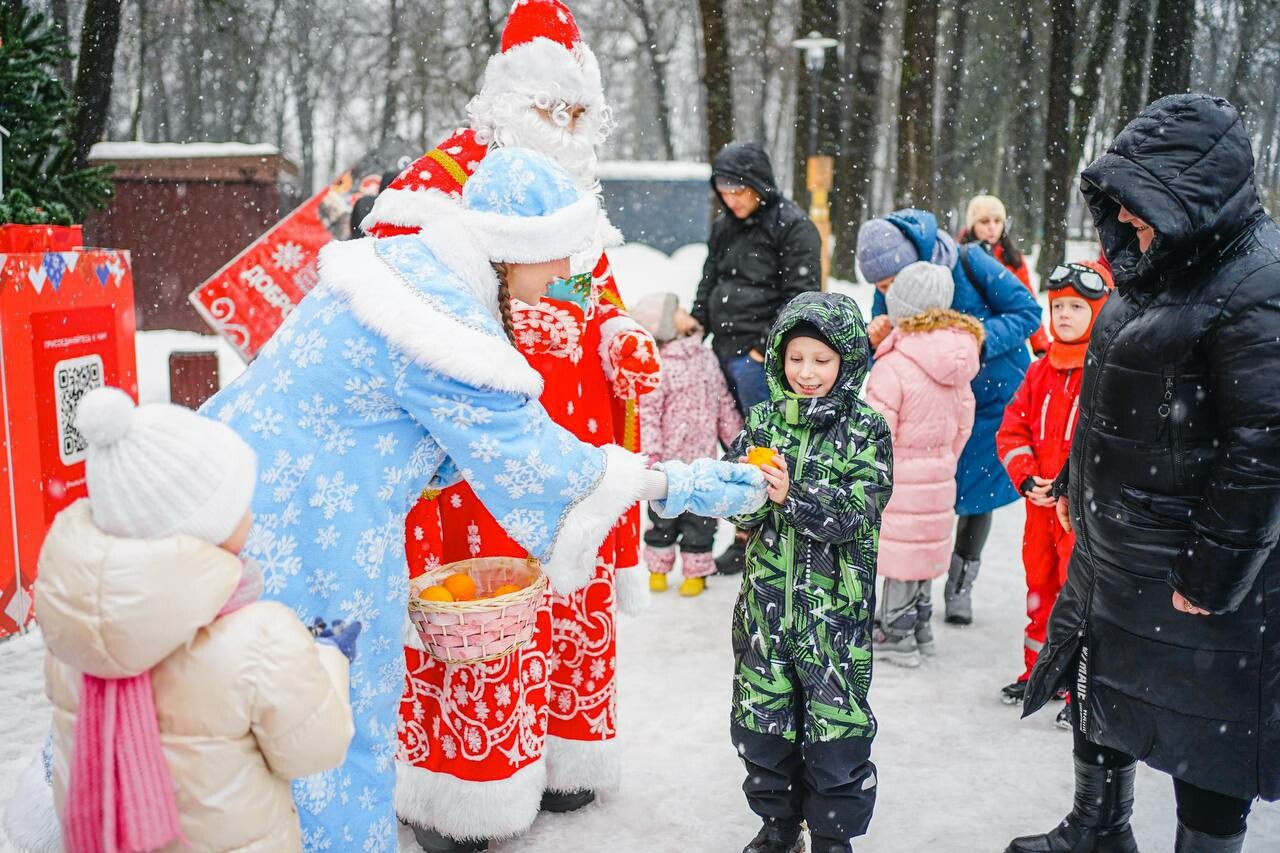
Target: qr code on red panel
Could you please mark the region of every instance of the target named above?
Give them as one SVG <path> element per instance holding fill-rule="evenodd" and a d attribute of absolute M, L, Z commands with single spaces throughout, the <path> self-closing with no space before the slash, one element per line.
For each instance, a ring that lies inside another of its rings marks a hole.
<path fill-rule="evenodd" d="M 90 391 L 104 386 L 104 370 L 101 356 L 94 354 L 59 361 L 55 364 L 53 378 L 56 404 L 59 452 L 62 463 L 69 466 L 85 459 L 87 443 L 81 434 L 74 426 L 74 417 L 81 398 Z"/>

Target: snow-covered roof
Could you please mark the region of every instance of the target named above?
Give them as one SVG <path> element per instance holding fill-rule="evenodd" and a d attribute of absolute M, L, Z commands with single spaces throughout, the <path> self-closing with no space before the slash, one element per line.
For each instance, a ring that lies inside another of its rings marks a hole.
<path fill-rule="evenodd" d="M 255 157 L 274 156 L 280 153 L 276 146 L 264 143 L 256 144 L 236 142 L 205 143 L 100 142 L 92 146 L 89 160 L 115 160 L 234 157 Z"/>
<path fill-rule="evenodd" d="M 622 180 L 705 181 L 710 179 L 711 167 L 708 163 L 685 161 L 600 161 L 597 176 L 602 180 Z"/>

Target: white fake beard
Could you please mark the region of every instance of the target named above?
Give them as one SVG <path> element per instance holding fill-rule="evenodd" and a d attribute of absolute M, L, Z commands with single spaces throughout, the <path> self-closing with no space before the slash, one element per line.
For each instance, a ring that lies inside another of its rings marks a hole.
<path fill-rule="evenodd" d="M 553 109 L 554 103 L 549 97 L 540 95 L 534 98 L 510 92 L 487 94 L 482 91 L 472 99 L 467 108 L 471 126 L 482 144 L 496 144 L 501 147 L 527 147 L 549 156 L 571 174 L 580 188 L 586 191 L 598 193 L 600 188 L 597 176 L 598 160 L 595 149 L 607 137 L 610 125 L 607 107 L 589 110 L 579 118 L 576 131 L 572 132 L 543 118 L 535 109 L 545 100 L 545 109 Z"/>

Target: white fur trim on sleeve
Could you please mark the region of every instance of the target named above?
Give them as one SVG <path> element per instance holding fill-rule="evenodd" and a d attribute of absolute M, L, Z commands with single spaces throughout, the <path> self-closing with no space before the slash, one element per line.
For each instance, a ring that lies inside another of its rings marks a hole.
<path fill-rule="evenodd" d="M 489 781 L 470 781 L 442 772 L 435 772 L 397 761 L 396 768 L 395 808 L 399 817 L 412 824 L 429 828 L 458 840 L 504 838 L 524 833 L 537 817 L 546 779 L 546 761 L 536 761 L 521 768 L 505 779 Z"/>
<path fill-rule="evenodd" d="M 320 252 L 320 286 L 327 286 L 335 296 L 345 302 L 358 322 L 409 355 L 418 365 L 475 386 L 539 397 L 542 391 L 542 378 L 510 343 L 471 328 L 432 307 L 375 254 L 373 238 L 328 243 Z M 459 279 L 457 287 L 473 290 Z M 455 274 L 468 272 L 450 268 Z"/>
<path fill-rule="evenodd" d="M 587 584 L 595 574 L 597 553 L 601 544 L 622 515 L 641 500 L 646 462 L 643 456 L 630 453 L 615 445 L 605 445 L 602 449 L 605 455 L 605 469 L 593 491 L 583 496 L 563 520 L 559 533 L 543 568 L 556 592 L 564 596 Z"/>
<path fill-rule="evenodd" d="M 652 596 L 649 586 L 647 573 L 638 566 L 616 568 L 615 575 L 615 584 L 618 609 L 625 615 L 636 615 L 647 609 L 651 604 Z"/>
<path fill-rule="evenodd" d="M 382 191 L 375 199 L 373 207 L 360 224 L 362 229 L 367 232 L 377 225 L 392 225 L 406 227 L 421 227 L 442 216 L 457 215 L 463 210 L 460 195 L 454 196 L 436 189 L 422 189 L 418 190 L 395 188 Z"/>

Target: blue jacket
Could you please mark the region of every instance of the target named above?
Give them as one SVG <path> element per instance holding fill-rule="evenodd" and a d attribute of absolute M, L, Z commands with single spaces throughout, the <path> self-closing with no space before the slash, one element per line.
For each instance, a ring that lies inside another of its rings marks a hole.
<path fill-rule="evenodd" d="M 259 463 L 253 527 L 245 554 L 262 564 L 267 597 L 283 602 L 304 618 L 359 620 L 365 625 L 351 671 L 351 701 L 357 729 L 343 766 L 294 783 L 306 849 L 390 851 L 397 847 L 393 804 L 398 711 L 404 678 L 403 648 L 408 586 L 403 536 L 406 512 L 426 486 L 443 487 L 464 477 L 504 529 L 528 552 L 540 558 L 554 586 L 567 593 L 593 575 L 597 547 L 617 519 L 638 497 L 643 461 L 614 447 L 598 448 L 583 444 L 550 420 L 538 401 L 542 380 L 510 344 L 495 319 L 497 283 L 487 262 L 446 266 L 441 258 L 459 258 L 448 227 L 424 235 L 330 244 L 322 253 L 320 283 L 290 315 L 242 376 L 206 403 L 206 412 L 233 427 L 256 451 Z"/>
<path fill-rule="evenodd" d="M 955 290 L 951 308 L 981 320 L 986 333 L 980 372 L 971 383 L 977 407 L 973 431 L 958 463 L 956 513 L 967 515 L 986 513 L 1020 498 L 998 461 L 995 439 L 1005 408 L 1022 382 L 1030 362 L 1027 340 L 1041 324 L 1043 312 L 1033 296 L 1003 265 L 984 251 L 967 252 L 968 265 L 980 281 L 971 281 L 952 245 L 935 257 L 940 241 L 935 215 L 918 209 L 901 209 L 884 218 L 902 231 L 916 247 L 922 260 L 947 263 L 951 267 Z M 877 290 L 873 302 L 872 317 L 887 313 L 883 296 Z M 950 242 L 950 237 L 944 234 L 941 239 Z"/>

